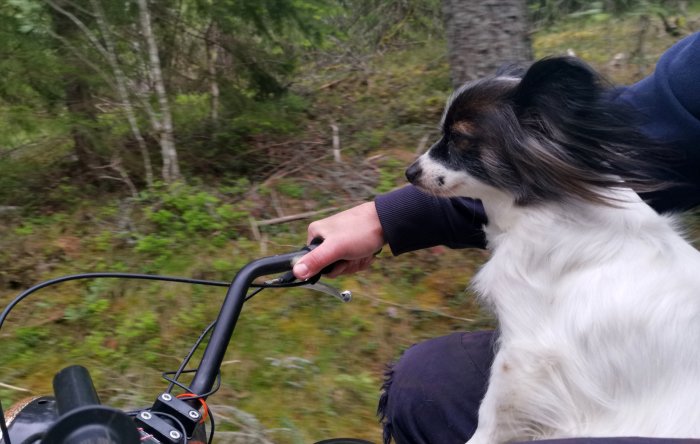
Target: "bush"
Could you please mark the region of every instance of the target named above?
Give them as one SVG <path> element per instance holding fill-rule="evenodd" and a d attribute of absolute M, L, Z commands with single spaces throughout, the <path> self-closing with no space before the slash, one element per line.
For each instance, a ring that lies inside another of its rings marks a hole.
<path fill-rule="evenodd" d="M 146 205 L 144 209 L 144 218 L 146 223 L 141 229 L 134 247 L 135 251 L 158 257 L 168 257 L 175 247 L 187 245 L 200 239 L 220 245 L 227 239 L 238 237 L 241 228 L 247 220 L 247 212 L 233 204 L 224 202 L 211 192 L 191 185 L 177 184 L 170 187 L 161 186 L 150 192 L 143 193 L 141 199 Z"/>

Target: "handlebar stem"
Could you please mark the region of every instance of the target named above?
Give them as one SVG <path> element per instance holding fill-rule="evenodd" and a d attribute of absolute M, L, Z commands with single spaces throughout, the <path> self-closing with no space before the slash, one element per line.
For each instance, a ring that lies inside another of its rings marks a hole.
<path fill-rule="evenodd" d="M 249 287 L 253 280 L 261 276 L 289 271 L 292 267 L 295 260 L 305 253 L 300 251 L 280 255 L 262 258 L 249 263 L 236 274 L 229 287 L 210 339 L 199 364 L 198 369 L 189 387 L 190 391 L 195 394 L 202 394 L 209 393 L 212 389 L 239 316 Z"/>

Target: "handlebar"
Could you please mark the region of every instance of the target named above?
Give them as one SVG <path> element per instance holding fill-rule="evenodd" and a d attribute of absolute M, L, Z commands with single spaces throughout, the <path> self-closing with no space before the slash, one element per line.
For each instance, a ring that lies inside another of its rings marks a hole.
<path fill-rule="evenodd" d="M 254 279 L 266 275 L 280 273 L 289 271 L 301 255 L 299 251 L 295 252 L 263 258 L 254 261 L 243 267 L 233 279 L 227 293 L 208 344 L 201 359 L 196 373 L 189 387 L 191 392 L 197 394 L 209 393 L 213 387 L 226 350 L 241 311 L 248 288 Z"/>
<path fill-rule="evenodd" d="M 58 373 L 54 382 L 55 402 L 50 403 L 49 423 L 39 425 L 40 430 L 29 437 L 13 435 L 13 425 L 17 417 L 21 417 L 21 412 L 6 424 L 0 406 L 0 444 L 12 444 L 10 440 L 21 439 L 21 443 L 70 444 L 95 441 L 90 436 L 96 437 L 101 443 L 136 443 L 140 441 L 148 443 L 188 443 L 203 418 L 199 411 L 208 396 L 214 391 L 222 362 L 245 301 L 253 296 L 247 296 L 250 287 L 270 288 L 275 287 L 303 286 L 330 294 L 346 302 L 350 300 L 350 292 L 339 292 L 334 288 L 319 282 L 320 274 L 328 272 L 333 265 L 307 281 L 296 282 L 291 270 L 297 260 L 320 244 L 320 240 L 315 239 L 311 244 L 297 251 L 258 259 L 247 264 L 238 272 L 229 284 L 218 282 L 148 275 L 133 275 L 125 273 L 98 273 L 68 276 L 41 283 L 23 292 L 12 301 L 0 315 L 0 327 L 13 307 L 32 293 L 49 285 L 76 279 L 102 277 L 168 280 L 184 283 L 227 286 L 228 290 L 216 320 L 212 325 L 211 336 L 189 386 L 177 384 L 188 391 L 184 400 L 169 394 L 170 389 L 160 394 L 152 406 L 129 414 L 101 405 L 86 369 L 76 366 L 69 367 Z M 254 284 L 254 280 L 260 277 L 279 273 L 286 273 L 263 284 Z M 177 372 L 178 376 L 190 358 L 191 352 Z"/>
<path fill-rule="evenodd" d="M 323 241 L 319 238 L 315 238 L 310 244 L 299 251 L 258 259 L 248 264 L 241 269 L 234 278 L 228 290 L 209 342 L 201 359 L 196 373 L 189 387 L 191 392 L 201 394 L 210 392 L 213 387 L 225 353 L 244 303 L 247 291 L 254 279 L 267 275 L 281 273 L 288 273 L 278 279 L 290 282 L 294 280 L 291 270 L 298 259 L 318 246 Z M 335 264 L 331 264 L 309 280 L 312 285 L 316 284 L 321 274 L 328 273 Z M 341 293 L 341 300 L 347 301 L 348 293 Z"/>

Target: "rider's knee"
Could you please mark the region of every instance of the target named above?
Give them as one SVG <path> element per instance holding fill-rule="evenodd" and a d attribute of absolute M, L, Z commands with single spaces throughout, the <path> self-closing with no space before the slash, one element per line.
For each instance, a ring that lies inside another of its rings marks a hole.
<path fill-rule="evenodd" d="M 475 429 L 478 406 L 484 394 L 489 369 L 492 358 L 492 334 L 488 332 L 476 333 L 458 333 L 425 341 L 410 348 L 403 355 L 387 372 L 378 410 L 384 429 L 384 443 L 388 444 L 393 439 L 398 443 L 436 443 L 465 442 Z"/>

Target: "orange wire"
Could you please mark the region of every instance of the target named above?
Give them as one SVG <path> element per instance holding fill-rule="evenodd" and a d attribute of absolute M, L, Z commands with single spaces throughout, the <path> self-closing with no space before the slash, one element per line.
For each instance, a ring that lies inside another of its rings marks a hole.
<path fill-rule="evenodd" d="M 197 398 L 197 397 L 198 395 L 191 393 L 185 393 L 175 396 L 178 398 L 196 398 L 202 405 L 203 410 L 203 414 L 202 418 L 199 423 L 201 423 L 205 422 L 208 417 L 209 413 L 209 410 L 207 405 L 204 399 L 202 398 Z"/>

